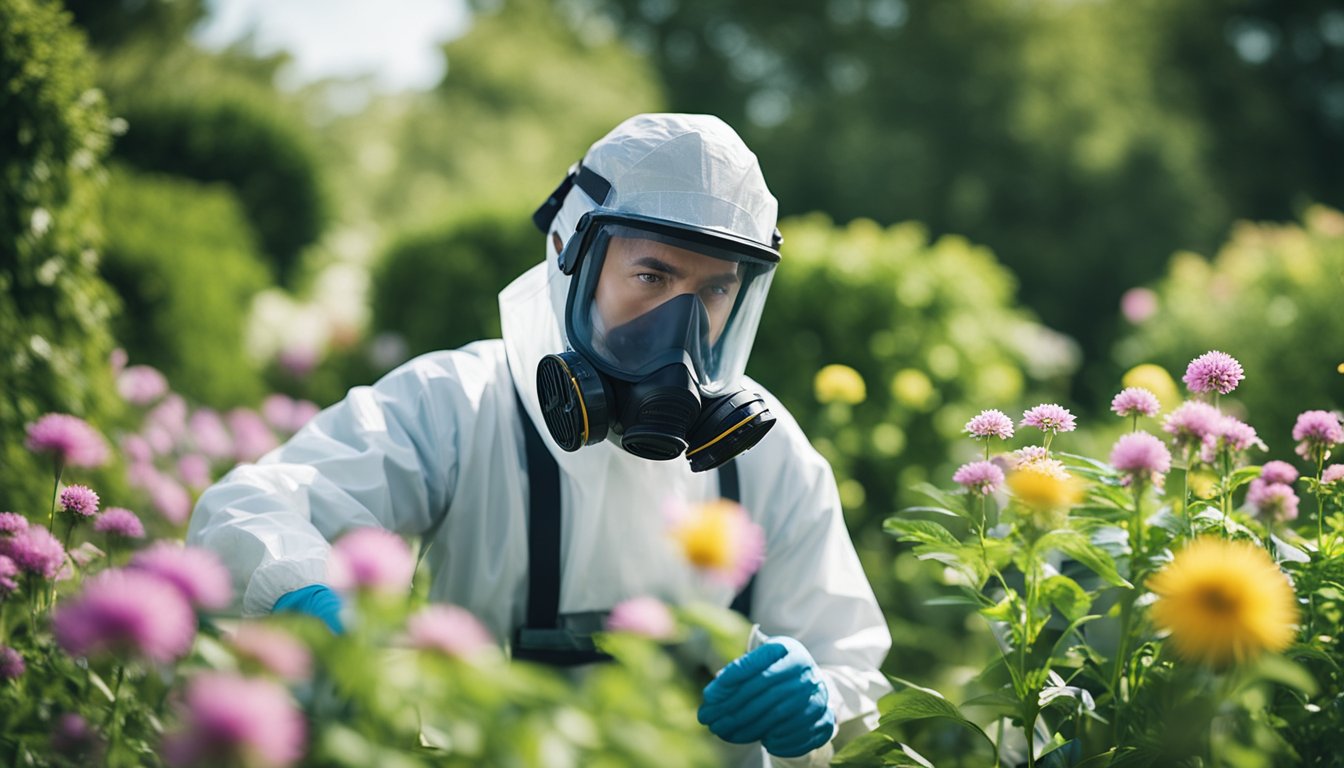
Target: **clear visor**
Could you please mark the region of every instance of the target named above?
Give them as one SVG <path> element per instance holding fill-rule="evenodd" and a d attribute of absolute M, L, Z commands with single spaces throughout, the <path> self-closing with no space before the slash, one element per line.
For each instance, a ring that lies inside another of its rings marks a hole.
<path fill-rule="evenodd" d="M 569 294 L 566 323 L 572 345 L 612 377 L 635 381 L 669 364 L 684 363 L 694 374 L 702 394 L 712 396 L 735 386 L 745 369 L 775 265 L 731 244 L 710 244 L 702 234 L 694 238 L 679 236 L 663 226 L 656 230 L 631 223 L 598 222 L 595 231 L 585 233 L 585 248 Z"/>

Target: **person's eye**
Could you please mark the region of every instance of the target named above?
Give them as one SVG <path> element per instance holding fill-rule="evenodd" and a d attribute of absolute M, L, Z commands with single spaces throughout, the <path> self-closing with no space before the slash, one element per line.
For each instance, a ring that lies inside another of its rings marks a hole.
<path fill-rule="evenodd" d="M 636 275 L 637 279 L 645 284 L 654 285 L 660 284 L 663 280 L 663 276 L 653 273 L 640 273 Z"/>

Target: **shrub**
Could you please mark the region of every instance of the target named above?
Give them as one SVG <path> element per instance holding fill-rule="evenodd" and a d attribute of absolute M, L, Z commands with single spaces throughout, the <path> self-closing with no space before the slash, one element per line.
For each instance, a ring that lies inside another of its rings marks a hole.
<path fill-rule="evenodd" d="M 0 433 L 6 437 L 0 449 L 0 508 L 16 508 L 49 498 L 49 469 L 41 469 L 22 448 L 23 426 L 49 410 L 74 413 L 100 424 L 113 416 L 117 406 L 107 363 L 113 340 L 106 326 L 116 300 L 97 275 L 98 208 L 100 165 L 107 144 L 107 120 L 101 96 L 93 87 L 92 69 L 84 44 L 57 3 L 40 0 L 0 0 L 0 329 Z"/>

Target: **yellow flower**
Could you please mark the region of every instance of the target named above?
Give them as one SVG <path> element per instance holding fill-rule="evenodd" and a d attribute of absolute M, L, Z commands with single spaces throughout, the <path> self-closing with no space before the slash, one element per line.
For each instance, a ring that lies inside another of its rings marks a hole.
<path fill-rule="evenodd" d="M 764 534 L 740 505 L 727 499 L 689 506 L 672 503 L 665 512 L 670 526 L 670 536 L 678 544 L 683 556 L 693 566 L 739 589 L 761 564 L 764 553 Z"/>
<path fill-rule="evenodd" d="M 863 402 L 866 398 L 866 385 L 861 375 L 854 369 L 848 366 L 839 364 L 832 364 L 824 367 L 818 371 L 814 379 L 814 388 L 816 399 L 822 403 L 840 402 L 853 405 Z"/>
<path fill-rule="evenodd" d="M 1082 490 L 1077 480 L 1063 470 L 1062 464 L 1052 459 L 1042 459 L 1022 466 L 1008 475 L 1007 484 L 1014 497 L 1023 504 L 1034 509 L 1055 509 L 1072 507 L 1081 500 Z"/>
<path fill-rule="evenodd" d="M 729 516 L 733 506 L 727 502 L 716 502 L 699 507 L 696 514 L 689 517 L 675 530 L 674 535 L 679 543 L 688 562 L 699 568 L 719 569 L 728 567 L 731 563 L 732 548 L 730 544 L 731 534 Z"/>
<path fill-rule="evenodd" d="M 1169 411 L 1181 402 L 1180 392 L 1175 382 L 1169 373 L 1163 367 L 1153 364 L 1141 364 L 1131 369 L 1122 376 L 1122 385 L 1126 387 L 1141 387 L 1147 389 L 1157 397 L 1163 412 Z"/>
<path fill-rule="evenodd" d="M 1175 650 L 1185 659 L 1218 667 L 1247 662 L 1264 651 L 1281 652 L 1295 637 L 1298 613 L 1294 592 L 1288 580 L 1265 550 L 1248 542 L 1203 538 L 1188 545 L 1161 571 L 1148 580 L 1147 586 L 1159 597 L 1150 610 L 1154 625 L 1170 631 Z"/>
<path fill-rule="evenodd" d="M 934 387 L 928 376 L 918 369 L 908 368 L 897 372 L 892 381 L 891 392 L 898 402 L 905 406 L 924 411 L 932 402 L 936 394 Z"/>

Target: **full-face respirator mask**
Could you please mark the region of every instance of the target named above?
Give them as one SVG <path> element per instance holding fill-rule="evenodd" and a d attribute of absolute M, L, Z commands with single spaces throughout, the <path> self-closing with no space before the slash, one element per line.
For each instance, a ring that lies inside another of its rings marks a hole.
<path fill-rule="evenodd" d="M 546 233 L 571 186 L 578 183 L 600 206 L 582 215 L 559 255 L 559 270 L 571 278 L 563 318 L 570 349 L 543 357 L 537 369 L 537 386 L 542 412 L 550 435 L 567 452 L 610 439 L 632 454 L 650 460 L 670 460 L 684 455 L 696 473 L 717 467 L 758 443 L 775 423 L 761 395 L 744 390 L 740 384 L 779 254 L 780 237 L 776 229 L 769 245 L 727 231 L 600 207 L 610 186 L 599 176 L 580 164 L 533 217 L 539 228 Z"/>

